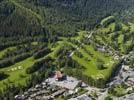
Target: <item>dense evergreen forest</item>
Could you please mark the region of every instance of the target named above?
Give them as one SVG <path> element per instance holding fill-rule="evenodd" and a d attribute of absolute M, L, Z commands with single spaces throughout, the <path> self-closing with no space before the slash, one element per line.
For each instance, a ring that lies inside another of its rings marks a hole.
<path fill-rule="evenodd" d="M 98 0 L 51 0 L 1 0 L 0 3 L 0 36 L 1 34 L 0 41 L 1 41 L 0 48 L 4 48 L 4 46 L 8 47 L 10 45 L 14 45 L 24 43 L 28 41 L 33 41 L 34 38 L 29 38 L 34 36 L 36 40 L 37 39 L 39 34 L 45 36 L 43 35 L 49 34 L 53 37 L 54 35 L 59 36 L 71 36 L 77 31 L 81 29 L 83 30 L 84 29 L 89 30 L 95 26 L 100 20 L 106 16 L 110 15 L 114 15 L 125 21 L 133 21 L 133 8 L 134 2 L 131 0 Z M 24 35 L 26 37 L 27 35 L 27 38 L 23 39 Z M 19 40 L 17 43 L 13 41 Z"/>
<path fill-rule="evenodd" d="M 28 36 L 44 33 L 47 31 L 55 31 L 59 33 L 59 35 L 61 31 L 62 35 L 67 33 L 76 31 L 78 29 L 89 29 L 93 27 L 93 25 L 97 24 L 99 20 L 104 17 L 110 15 L 114 14 L 115 15 L 120 15 L 120 17 L 126 21 L 127 20 L 132 20 L 133 18 L 133 8 L 134 2 L 131 0 L 98 0 L 51 0 L 1 0 L 0 7 L 0 34 L 3 36 L 7 37 L 15 35 L 23 35 L 21 36 L 30 35 Z"/>

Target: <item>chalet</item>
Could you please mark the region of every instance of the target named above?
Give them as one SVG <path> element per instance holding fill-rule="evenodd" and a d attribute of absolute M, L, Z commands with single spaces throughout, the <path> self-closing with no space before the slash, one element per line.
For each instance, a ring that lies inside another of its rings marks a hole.
<path fill-rule="evenodd" d="M 124 71 L 128 71 L 129 70 L 129 66 L 124 65 L 122 66 L 123 70 Z"/>
<path fill-rule="evenodd" d="M 34 87 L 37 89 L 40 89 L 41 87 L 42 86 L 38 84 Z"/>
<path fill-rule="evenodd" d="M 61 90 L 56 91 L 58 92 L 53 93 L 51 97 L 57 97 L 64 93 L 66 90 L 65 89 L 61 89 Z"/>
<path fill-rule="evenodd" d="M 92 100 L 92 98 L 86 95 L 84 95 L 82 96 L 77 98 L 77 100 Z"/>
<path fill-rule="evenodd" d="M 102 47 L 98 47 L 98 49 L 97 47 L 98 51 L 102 52 L 106 52 L 106 50 L 104 46 Z"/>
<path fill-rule="evenodd" d="M 55 71 L 55 76 L 54 76 L 56 80 L 61 81 L 66 79 L 66 75 L 62 75 L 64 74 L 60 71 Z"/>
<path fill-rule="evenodd" d="M 131 77 L 127 79 L 127 83 L 131 85 L 134 85 L 134 78 L 131 78 Z"/>
<path fill-rule="evenodd" d="M 56 71 L 55 74 L 55 78 L 58 79 L 62 78 L 63 76 L 61 72 L 62 71 Z"/>
<path fill-rule="evenodd" d="M 43 96 L 42 99 L 45 100 L 54 100 L 49 96 Z M 41 99 L 40 98 L 40 100 L 41 100 Z"/>

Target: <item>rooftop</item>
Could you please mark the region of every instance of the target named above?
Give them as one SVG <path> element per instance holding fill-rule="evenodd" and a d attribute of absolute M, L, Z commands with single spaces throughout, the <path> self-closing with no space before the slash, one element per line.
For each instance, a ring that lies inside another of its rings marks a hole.
<path fill-rule="evenodd" d="M 67 76 L 67 79 L 63 81 L 56 81 L 56 79 L 54 78 L 49 78 L 45 81 L 49 83 L 47 84 L 51 84 L 59 86 L 63 88 L 71 89 L 72 90 L 76 87 L 79 82 L 78 80 L 72 77 Z"/>

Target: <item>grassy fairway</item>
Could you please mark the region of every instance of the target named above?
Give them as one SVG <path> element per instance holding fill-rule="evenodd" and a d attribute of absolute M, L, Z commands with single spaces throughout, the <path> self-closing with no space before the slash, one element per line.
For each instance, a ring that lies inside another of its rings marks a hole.
<path fill-rule="evenodd" d="M 114 47 L 115 47 L 115 42 L 114 44 L 115 40 L 117 45 L 118 43 L 118 48 L 120 53 L 125 53 L 126 49 L 132 44 L 132 37 L 128 37 L 129 39 L 125 41 L 124 42 L 124 38 L 125 34 L 127 37 L 128 33 L 126 32 L 124 32 L 124 31 L 129 29 L 128 26 L 129 25 L 122 24 L 122 30 L 116 31 L 115 30 L 116 23 L 112 23 L 105 27 L 101 27 L 96 30 L 90 39 L 93 43 L 88 44 L 85 40 L 84 42 L 83 40 L 88 37 L 90 33 L 86 31 L 82 31 L 78 32 L 77 36 L 76 36 L 69 38 L 61 37 L 60 41 L 48 45 L 52 52 L 47 55 L 48 56 L 53 57 L 51 58 L 56 59 L 57 57 L 56 53 L 63 47 L 66 46 L 74 47 L 76 49 L 73 51 L 74 50 L 70 50 L 70 53 L 73 53 L 72 58 L 74 60 L 80 65 L 82 65 L 85 69 L 83 72 L 84 75 L 91 77 L 95 79 L 102 78 L 107 79 L 111 75 L 113 68 L 114 64 L 118 62 L 113 59 L 115 57 L 110 56 L 106 53 L 103 53 L 96 50 L 94 50 L 98 48 L 93 44 L 96 44 L 107 47 L 109 44 L 111 48 L 110 47 L 111 52 L 112 52 L 116 51 Z M 2 71 L 9 75 L 9 76 L 7 79 L 0 81 L 0 89 L 4 89 L 2 88 L 5 87 L 5 83 L 11 84 L 13 83 L 17 85 L 18 84 L 20 84 L 25 85 L 26 79 L 29 78 L 30 75 L 26 74 L 26 69 L 34 64 L 37 60 L 36 61 L 33 57 L 31 57 L 24 60 L 6 68 L 2 68 L 1 67 L 0 72 Z M 2 57 L 4 53 L 8 52 L 8 50 L 13 50 L 16 48 L 14 47 L 10 47 L 0 52 L 0 58 Z M 129 23 L 130 27 L 130 32 L 134 30 L 134 25 L 133 25 Z M 10 70 L 13 68 L 17 68 L 18 66 L 22 66 L 22 69 L 18 69 L 13 71 Z M 101 63 L 98 64 L 99 60 L 100 61 L 104 68 L 100 68 L 97 66 Z M 36 42 L 32 42 L 32 45 L 38 45 L 38 43 Z M 82 56 L 78 55 L 80 54 L 74 53 L 75 52 L 77 52 L 78 51 Z M 37 59 L 40 60 L 46 57 L 45 55 L 43 58 Z"/>
<path fill-rule="evenodd" d="M 114 31 L 115 29 L 115 23 L 113 23 L 109 25 L 106 27 L 100 28 L 96 31 L 99 33 L 108 33 L 110 31 Z"/>
<path fill-rule="evenodd" d="M 0 52 L 0 57 L 1 59 L 3 55 L 10 50 L 13 50 L 17 47 L 10 47 L 5 49 L 1 51 Z"/>
<path fill-rule="evenodd" d="M 84 74 L 92 77 L 96 79 L 98 77 L 102 77 L 106 79 L 108 78 L 112 71 L 114 63 L 118 63 L 114 60 L 113 61 L 113 57 L 95 50 L 94 49 L 92 45 L 84 45 L 84 49 L 82 48 L 81 47 L 78 51 L 82 54 L 82 57 L 78 57 L 76 54 L 71 57 L 81 65 L 85 67 L 85 71 L 83 72 Z M 121 24 L 121 28 L 120 30 L 116 30 L 116 23 L 112 23 L 104 27 L 101 27 L 96 30 L 94 36 L 93 36 L 96 43 L 100 44 L 104 46 L 109 45 L 111 46 L 111 50 L 114 51 L 115 49 L 116 44 L 117 44 L 118 48 L 116 47 L 119 51 L 121 53 L 125 53 L 128 48 L 132 43 L 132 37 L 127 37 L 130 38 L 125 41 L 124 40 L 124 36 L 129 34 L 128 33 L 124 31 L 127 31 L 134 32 L 134 25 L 130 23 L 128 24 L 130 25 L 126 25 L 122 23 L 119 23 L 120 26 Z M 101 70 L 97 68 L 97 59 L 100 59 L 102 61 L 105 68 Z M 101 22 L 104 23 L 107 19 L 105 19 Z M 108 17 L 108 19 L 111 18 L 112 17 Z M 130 26 L 130 31 L 129 29 Z M 86 47 L 86 51 L 85 49 Z"/>
<path fill-rule="evenodd" d="M 4 88 L 5 87 L 4 83 L 10 84 L 14 83 L 15 84 L 19 84 L 17 83 L 24 85 L 25 85 L 25 82 L 29 75 L 27 75 L 25 71 L 26 71 L 27 68 L 34 64 L 35 60 L 31 57 L 29 58 L 24 60 L 11 66 L 7 68 L 0 69 L 0 71 L 2 71 L 9 75 L 9 77 L 7 79 L 0 81 L 0 89 Z M 7 71 L 10 70 L 12 68 L 19 67 L 17 66 L 22 66 L 22 69 L 14 71 Z"/>
<path fill-rule="evenodd" d="M 114 19 L 114 16 L 111 16 L 104 18 L 101 22 L 100 24 L 102 25 L 106 23 L 108 20 L 113 19 Z"/>
<path fill-rule="evenodd" d="M 6 72 L 4 73 L 9 75 L 9 77 L 1 81 L 0 82 L 0 89 L 2 89 L 6 86 L 5 83 L 9 85 L 10 84 L 16 84 L 16 85 L 18 84 L 25 85 L 26 81 L 26 79 L 28 79 L 30 75 L 26 74 L 26 69 L 34 64 L 37 60 L 34 59 L 33 57 L 30 57 L 26 59 L 11 66 L 5 68 L 1 68 L 0 71 L 1 72 Z M 55 52 L 61 48 L 62 46 L 66 44 L 66 43 L 71 45 L 72 44 L 66 41 L 60 41 L 56 43 L 54 47 L 52 47 L 52 51 L 54 51 L 46 56 L 52 56 L 50 57 L 55 58 Z M 18 69 L 13 71 L 10 71 L 14 68 L 19 68 L 17 67 L 22 66 L 22 69 Z M 1 54 L 3 54 L 8 50 L 3 50 Z M 45 55 L 44 57 L 43 57 L 39 59 L 38 60 L 40 60 L 46 57 Z"/>
<path fill-rule="evenodd" d="M 78 35 L 74 37 L 73 37 L 70 39 L 80 40 L 85 36 L 87 35 L 88 31 L 81 31 L 77 33 Z"/>
<path fill-rule="evenodd" d="M 81 65 L 85 67 L 85 71 L 83 73 L 88 76 L 90 76 L 96 79 L 97 78 L 99 77 L 108 78 L 111 72 L 113 65 L 114 62 L 111 57 L 106 56 L 103 54 L 99 52 L 94 50 L 92 46 L 88 45 L 85 45 L 86 50 L 87 50 L 91 53 L 93 54 L 91 55 L 90 55 L 83 50 L 84 49 L 79 49 L 79 53 L 80 51 L 83 56 L 84 57 L 80 58 L 76 55 L 73 55 L 73 57 L 71 57 Z M 96 62 L 98 58 L 102 60 L 104 63 L 105 69 L 101 70 L 98 69 L 96 65 Z M 91 60 L 89 62 L 87 59 L 87 58 Z"/>

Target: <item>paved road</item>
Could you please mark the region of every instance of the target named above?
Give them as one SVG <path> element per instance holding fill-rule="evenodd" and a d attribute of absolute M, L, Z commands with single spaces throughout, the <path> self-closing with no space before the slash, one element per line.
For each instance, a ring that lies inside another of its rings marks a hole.
<path fill-rule="evenodd" d="M 108 93 L 108 89 L 105 89 L 107 90 L 103 93 L 102 94 L 102 95 L 98 97 L 98 100 L 105 100 L 105 96 L 106 97 Z"/>

